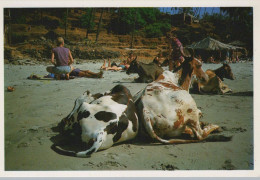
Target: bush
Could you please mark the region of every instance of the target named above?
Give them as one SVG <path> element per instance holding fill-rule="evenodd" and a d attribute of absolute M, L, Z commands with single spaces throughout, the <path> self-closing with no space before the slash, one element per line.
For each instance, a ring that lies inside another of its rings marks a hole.
<path fill-rule="evenodd" d="M 12 54 L 12 50 L 7 48 L 4 48 L 4 59 L 9 59 L 10 61 L 13 57 Z"/>
<path fill-rule="evenodd" d="M 22 16 L 18 16 L 17 18 L 12 19 L 13 23 L 18 24 L 25 24 L 26 22 L 26 17 L 24 15 L 20 15 Z"/>
<path fill-rule="evenodd" d="M 28 39 L 28 36 L 24 35 L 16 34 L 17 33 L 12 33 L 11 38 L 12 44 L 21 43 L 26 42 L 24 41 Z"/>

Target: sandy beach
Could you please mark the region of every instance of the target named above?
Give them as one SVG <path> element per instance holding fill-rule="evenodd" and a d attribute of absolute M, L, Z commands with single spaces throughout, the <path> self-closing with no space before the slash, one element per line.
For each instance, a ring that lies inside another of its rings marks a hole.
<path fill-rule="evenodd" d="M 88 89 L 91 93 L 105 92 L 120 83 L 128 88 L 133 95 L 147 85 L 143 83 L 133 83 L 133 80 L 139 75 L 135 74 L 128 75 L 124 72 L 118 72 L 104 71 L 104 78 L 100 79 L 81 78 L 77 78 L 67 81 L 63 80 L 59 81 L 55 80 L 30 80 L 26 78 L 33 73 L 40 76 L 47 74 L 45 70 L 46 66 L 42 65 L 14 65 L 8 64 L 4 65 L 4 97 L 5 163 L 5 171 L 22 171 L 35 170 L 40 171 L 51 170 L 82 170 L 86 171 L 93 170 L 254 170 L 254 151 L 253 132 L 254 128 L 253 109 L 253 62 L 230 64 L 236 79 L 234 81 L 225 79 L 224 83 L 228 85 L 233 91 L 233 93 L 224 95 L 206 95 L 192 94 L 192 95 L 203 114 L 202 121 L 219 125 L 223 130 L 217 134 L 233 137 L 231 141 L 223 142 L 205 142 L 189 144 L 165 145 L 143 141 L 139 139 L 116 145 L 106 150 L 94 153 L 90 158 L 79 158 L 66 156 L 58 154 L 50 148 L 54 140 L 58 137 L 58 133 L 52 130 L 62 119 L 70 113 L 74 105 L 74 100 Z M 102 62 L 91 62 L 80 64 L 74 66 L 81 69 L 87 69 L 98 73 Z M 203 69 L 215 69 L 221 66 L 221 64 L 203 64 Z M 6 92 L 7 86 L 13 86 L 16 90 L 12 92 Z"/>

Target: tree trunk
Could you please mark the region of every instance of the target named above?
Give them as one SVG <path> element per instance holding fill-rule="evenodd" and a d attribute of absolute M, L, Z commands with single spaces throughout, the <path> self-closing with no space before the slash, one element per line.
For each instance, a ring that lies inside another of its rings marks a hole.
<path fill-rule="evenodd" d="M 11 11 L 9 7 L 8 12 L 8 20 L 9 18 L 8 27 L 8 44 L 11 45 L 12 44 L 11 37 L 12 33 L 11 24 Z"/>
<path fill-rule="evenodd" d="M 213 14 L 214 8 L 212 8 L 211 16 Z"/>
<path fill-rule="evenodd" d="M 130 48 L 132 49 L 133 48 L 134 34 L 136 21 L 137 15 L 137 10 L 136 8 L 135 15 L 134 23 L 132 31 L 131 43 Z"/>
<path fill-rule="evenodd" d="M 92 8 L 90 14 L 89 23 L 88 21 L 88 26 L 87 30 L 86 37 L 88 40 L 89 31 L 91 30 L 91 26 L 90 25 L 92 21 L 92 18 L 94 21 L 95 9 L 96 8 Z"/>
<path fill-rule="evenodd" d="M 96 36 L 96 42 L 97 44 L 98 40 L 99 35 L 102 22 L 102 18 L 104 10 L 103 8 L 102 8 L 100 17 L 97 31 Z"/>
<path fill-rule="evenodd" d="M 200 19 L 200 16 L 201 8 L 200 6 L 198 14 L 198 18 Z"/>
<path fill-rule="evenodd" d="M 206 6 L 204 9 L 204 16 L 206 13 Z"/>
<path fill-rule="evenodd" d="M 66 9 L 65 22 L 65 38 L 67 38 L 67 24 L 68 12 L 68 8 Z"/>

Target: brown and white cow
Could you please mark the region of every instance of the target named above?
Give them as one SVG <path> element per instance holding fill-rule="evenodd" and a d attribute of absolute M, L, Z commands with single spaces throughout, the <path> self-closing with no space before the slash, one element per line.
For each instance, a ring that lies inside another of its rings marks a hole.
<path fill-rule="evenodd" d="M 198 93 L 207 94 L 224 94 L 228 92 L 232 92 L 232 91 L 227 85 L 223 83 L 225 77 L 226 78 L 232 80 L 234 80 L 234 76 L 230 66 L 227 64 L 222 64 L 224 65 L 215 70 L 208 69 L 205 73 L 206 73 L 208 77 L 208 81 L 204 82 L 199 82 L 201 81 L 195 80 L 193 81 L 192 86 L 193 90 L 200 92 Z"/>
<path fill-rule="evenodd" d="M 213 131 L 220 127 L 212 124 L 201 127 L 199 120 L 202 112 L 198 109 L 194 100 L 188 91 L 191 80 L 191 76 L 194 74 L 200 79 L 206 81 L 207 77 L 201 68 L 202 64 L 197 58 L 186 58 L 186 59 L 179 69 L 174 73 L 168 71 L 164 71 L 157 80 L 147 85 L 145 89 L 136 94 L 134 98 L 137 109 L 140 122 L 144 126 L 145 130 L 151 138 L 156 139 L 161 142 L 166 144 L 177 143 L 187 143 L 200 141 L 204 139 Z M 196 139 L 176 139 L 176 137 L 181 136 L 183 133 L 188 134 L 192 137 L 196 137 Z"/>
<path fill-rule="evenodd" d="M 126 73 L 129 74 L 134 73 L 138 73 L 139 76 L 136 80 L 135 78 L 135 82 L 142 83 L 149 83 L 155 80 L 163 73 L 163 69 L 160 67 L 155 63 L 146 64 L 141 62 L 138 62 L 136 56 L 135 60 L 134 60 L 130 63 L 130 67 L 128 69 Z"/>
<path fill-rule="evenodd" d="M 59 126 L 63 128 L 63 131 L 69 131 L 75 128 L 77 131 L 81 131 L 81 140 L 86 143 L 90 148 L 85 151 L 79 152 L 75 152 L 62 150 L 67 154 L 79 157 L 86 157 L 99 150 L 106 149 L 110 148 L 113 144 L 125 141 L 132 139 L 137 135 L 138 129 L 138 119 L 134 102 L 131 95 L 129 90 L 125 87 L 121 85 L 117 85 L 109 91 L 103 94 L 92 95 L 88 92 L 85 92 L 83 95 L 76 99 L 74 107 L 70 114 L 60 122 Z M 56 148 L 60 148 L 57 145 Z"/>

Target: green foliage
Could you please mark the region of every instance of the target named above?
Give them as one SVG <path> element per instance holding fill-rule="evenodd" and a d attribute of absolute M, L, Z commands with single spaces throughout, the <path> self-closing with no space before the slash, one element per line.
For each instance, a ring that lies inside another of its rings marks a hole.
<path fill-rule="evenodd" d="M 250 50 L 251 49 L 252 51 L 253 47 L 253 8 L 251 7 L 234 8 L 232 7 L 225 7 L 221 8 L 221 11 L 224 12 L 229 21 L 229 23 L 228 25 L 231 30 L 231 33 L 233 38 L 231 38 L 235 40 L 239 39 L 246 43 Z"/>
<path fill-rule="evenodd" d="M 159 37 L 163 35 L 168 28 L 169 25 L 164 21 L 161 23 L 156 23 L 161 20 L 161 14 L 158 8 L 121 8 L 116 11 L 115 11 L 112 19 L 109 25 L 110 30 L 118 34 L 124 34 L 122 35 L 128 34 L 134 31 L 139 30 L 145 29 L 145 31 L 149 33 L 148 37 Z M 152 27 L 152 25 L 157 27 L 156 28 Z M 162 24 L 165 23 L 165 25 Z"/>
<path fill-rule="evenodd" d="M 62 20 L 60 24 L 61 27 L 64 28 L 65 28 L 66 22 L 66 20 L 68 24 L 68 22 L 67 17 L 68 19 L 67 15 L 68 17 L 67 13 L 67 9 L 64 9 L 62 13 L 60 14 L 62 14 L 61 19 Z"/>
<path fill-rule="evenodd" d="M 95 24 L 96 23 L 92 20 L 94 19 L 93 16 L 93 10 L 94 9 L 89 8 L 85 9 L 85 14 L 83 14 L 80 18 L 81 25 L 83 28 L 92 29 L 94 28 Z"/>
<path fill-rule="evenodd" d="M 193 15 L 194 15 L 194 13 L 193 8 L 189 7 L 185 7 L 181 8 L 177 8 L 179 9 L 179 13 L 187 13 Z"/>
<path fill-rule="evenodd" d="M 23 14 L 22 16 L 20 16 L 15 19 L 14 18 L 14 23 L 19 24 L 25 24 L 26 22 L 26 18 Z"/>
<path fill-rule="evenodd" d="M 12 23 L 17 24 L 25 24 L 26 22 L 26 20 L 25 9 L 21 9 L 17 8 L 15 9 L 11 9 L 10 11 L 12 19 Z"/>
<path fill-rule="evenodd" d="M 170 31 L 171 27 L 172 26 L 168 23 L 155 23 L 151 24 L 147 26 L 146 26 L 145 30 L 146 34 L 146 37 L 150 38 L 159 37 L 160 37 L 166 34 L 166 32 Z"/>

